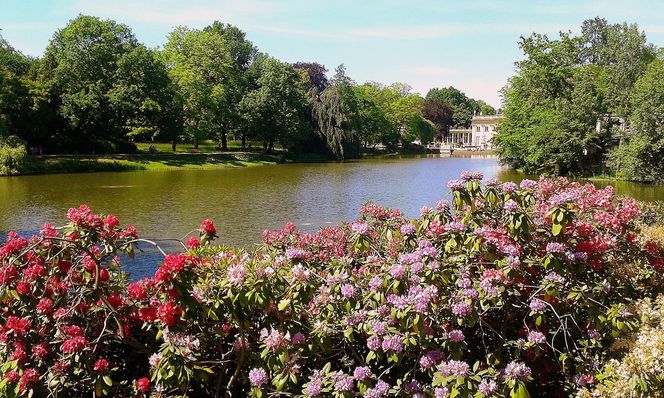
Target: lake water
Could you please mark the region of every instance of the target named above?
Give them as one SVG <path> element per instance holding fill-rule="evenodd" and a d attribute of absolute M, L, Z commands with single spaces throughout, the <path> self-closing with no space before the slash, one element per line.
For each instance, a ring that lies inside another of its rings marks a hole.
<path fill-rule="evenodd" d="M 302 229 L 312 231 L 320 227 L 356 218 L 360 205 L 369 200 L 385 206 L 399 208 L 409 216 L 417 216 L 422 206 L 431 206 L 446 195 L 446 181 L 458 177 L 462 170 L 481 171 L 487 178 L 496 176 L 504 180 L 519 181 L 524 176 L 499 165 L 495 157 L 484 155 L 449 157 L 432 155 L 428 156 L 385 158 L 339 163 L 288 164 L 220 170 L 186 170 L 0 177 L 0 231 L 15 230 L 24 233 L 38 230 L 45 221 L 60 225 L 64 223 L 67 209 L 86 203 L 97 213 L 118 215 L 122 224 L 134 224 L 143 238 L 179 238 L 196 228 L 202 219 L 209 218 L 215 222 L 223 244 L 247 246 L 258 242 L 263 229 L 278 229 L 290 220 Z M 664 187 L 624 183 L 617 183 L 617 191 L 645 200 L 664 199 Z"/>

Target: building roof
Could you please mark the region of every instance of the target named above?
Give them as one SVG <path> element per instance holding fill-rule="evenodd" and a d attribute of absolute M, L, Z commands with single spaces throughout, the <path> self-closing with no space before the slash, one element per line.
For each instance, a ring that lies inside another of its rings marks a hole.
<path fill-rule="evenodd" d="M 491 125 L 500 123 L 504 117 L 503 117 L 502 113 L 501 115 L 476 115 L 472 117 L 471 125 Z"/>

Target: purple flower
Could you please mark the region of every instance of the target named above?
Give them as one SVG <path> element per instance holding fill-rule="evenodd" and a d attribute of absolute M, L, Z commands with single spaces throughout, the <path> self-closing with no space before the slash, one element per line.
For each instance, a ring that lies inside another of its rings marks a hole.
<path fill-rule="evenodd" d="M 387 331 L 387 329 L 383 322 L 375 321 L 376 322 L 372 322 L 371 327 L 376 334 L 380 336 L 381 335 L 385 334 Z"/>
<path fill-rule="evenodd" d="M 531 369 L 522 362 L 516 363 L 518 362 L 510 362 L 505 369 L 505 376 L 509 378 L 522 380 L 526 380 L 530 377 L 531 373 Z"/>
<path fill-rule="evenodd" d="M 303 333 L 299 332 L 298 332 L 294 334 L 291 340 L 292 342 L 292 344 L 296 345 L 303 344 L 305 341 L 305 336 Z"/>
<path fill-rule="evenodd" d="M 514 182 L 507 182 L 502 184 L 502 188 L 503 192 L 508 193 L 514 192 L 518 187 Z"/>
<path fill-rule="evenodd" d="M 381 277 L 377 276 L 375 276 L 370 280 L 369 285 L 371 291 L 376 291 L 381 287 L 382 287 L 383 282 Z"/>
<path fill-rule="evenodd" d="M 455 191 L 463 190 L 464 188 L 464 182 L 460 180 L 456 179 L 455 179 L 448 181 L 447 186 L 450 190 Z"/>
<path fill-rule="evenodd" d="M 432 209 L 430 207 L 424 206 L 420 209 L 420 216 L 424 217 L 431 213 Z"/>
<path fill-rule="evenodd" d="M 451 375 L 458 376 L 467 376 L 470 370 L 469 366 L 466 362 L 454 360 L 449 360 L 451 361 L 441 363 L 439 366 L 439 370 L 442 375 L 446 377 Z"/>
<path fill-rule="evenodd" d="M 451 305 L 451 307 L 452 313 L 456 315 L 461 317 L 465 317 L 471 314 L 473 311 L 472 305 L 464 301 L 461 302 L 457 303 Z"/>
<path fill-rule="evenodd" d="M 489 187 L 493 187 L 499 185 L 500 185 L 501 181 L 494 177 L 488 180 L 487 179 L 486 186 Z"/>
<path fill-rule="evenodd" d="M 444 225 L 444 229 L 449 232 L 454 233 L 461 233 L 465 232 L 466 228 L 465 224 L 461 222 L 451 222 Z"/>
<path fill-rule="evenodd" d="M 565 278 L 554 272 L 551 272 L 544 278 L 549 281 L 549 282 L 562 284 L 565 282 Z"/>
<path fill-rule="evenodd" d="M 514 270 L 518 270 L 520 268 L 521 264 L 520 260 L 518 257 L 514 256 L 509 256 L 507 260 L 507 264 L 510 268 Z"/>
<path fill-rule="evenodd" d="M 400 336 L 394 336 L 386 338 L 385 338 L 382 343 L 382 349 L 385 351 L 392 351 L 396 353 L 398 353 L 402 352 L 404 347 L 403 342 Z"/>
<path fill-rule="evenodd" d="M 546 338 L 544 334 L 538 331 L 530 331 L 528 335 L 528 341 L 537 344 L 541 344 L 545 342 Z"/>
<path fill-rule="evenodd" d="M 535 312 L 541 311 L 545 309 L 546 305 L 542 300 L 535 298 L 530 303 L 530 309 L 533 311 L 537 311 Z"/>
<path fill-rule="evenodd" d="M 334 378 L 336 379 L 335 384 L 335 391 L 340 392 L 344 392 L 351 391 L 354 386 L 354 380 L 352 376 L 347 375 L 340 373 Z"/>
<path fill-rule="evenodd" d="M 368 224 L 363 222 L 354 222 L 351 226 L 351 230 L 356 233 L 360 235 L 367 235 L 370 230 L 370 228 Z"/>
<path fill-rule="evenodd" d="M 408 224 L 403 224 L 400 228 L 400 232 L 404 235 L 411 235 L 415 233 L 416 231 L 416 226 L 410 223 L 406 223 Z"/>
<path fill-rule="evenodd" d="M 588 329 L 588 336 L 592 339 L 596 340 L 600 340 L 601 339 L 601 335 L 599 331 L 595 329 Z"/>
<path fill-rule="evenodd" d="M 448 201 L 446 200 L 439 200 L 436 204 L 435 206 L 436 210 L 440 211 L 441 212 L 445 212 L 449 211 L 450 207 L 450 205 Z"/>
<path fill-rule="evenodd" d="M 445 387 L 436 387 L 434 391 L 434 398 L 447 398 L 449 395 L 449 389 Z"/>
<path fill-rule="evenodd" d="M 537 182 L 529 179 L 525 179 L 521 181 L 520 185 L 519 185 L 521 189 L 532 189 L 536 187 L 537 186 Z"/>
<path fill-rule="evenodd" d="M 294 248 L 288 248 L 285 253 L 287 258 L 291 260 L 303 260 L 307 258 L 308 256 L 308 252 L 302 249 Z"/>
<path fill-rule="evenodd" d="M 381 346 L 381 339 L 377 336 L 373 336 L 367 339 L 367 346 L 370 350 L 374 351 L 378 350 Z"/>
<path fill-rule="evenodd" d="M 356 379 L 360 381 L 364 381 L 372 376 L 372 372 L 370 368 L 367 366 L 361 366 L 363 367 L 358 367 L 354 370 L 353 374 Z"/>
<path fill-rule="evenodd" d="M 374 388 L 370 388 L 365 391 L 363 395 L 363 397 L 368 398 L 379 398 L 383 397 L 388 393 L 389 389 L 389 385 L 381 380 L 379 380 Z"/>
<path fill-rule="evenodd" d="M 410 382 L 406 383 L 405 387 L 406 391 L 412 394 L 417 392 L 421 390 L 422 387 L 420 383 L 416 380 L 411 380 Z"/>
<path fill-rule="evenodd" d="M 317 396 L 322 392 L 323 384 L 321 380 L 317 378 L 312 380 L 306 385 L 305 392 L 306 396 L 312 397 Z"/>
<path fill-rule="evenodd" d="M 458 330 L 452 330 L 448 335 L 450 340 L 455 343 L 459 343 L 464 341 L 465 337 L 462 331 Z"/>
<path fill-rule="evenodd" d="M 506 201 L 503 206 L 504 210 L 510 213 L 512 213 L 516 211 L 518 207 L 518 203 L 511 199 L 510 199 Z"/>
<path fill-rule="evenodd" d="M 348 298 L 352 298 L 355 294 L 355 289 L 353 285 L 349 284 L 345 284 L 341 286 L 341 293 L 344 297 Z"/>
<path fill-rule="evenodd" d="M 490 396 L 496 392 L 498 388 L 497 383 L 493 380 L 489 380 L 483 379 L 480 383 L 478 389 L 484 396 Z"/>
<path fill-rule="evenodd" d="M 561 253 L 565 250 L 565 246 L 563 244 L 556 242 L 551 242 L 546 244 L 546 251 L 549 253 Z"/>
<path fill-rule="evenodd" d="M 392 277 L 396 279 L 402 279 L 406 274 L 406 270 L 402 265 L 398 264 L 396 264 L 391 267 L 389 272 Z"/>
<path fill-rule="evenodd" d="M 247 275 L 246 270 L 244 264 L 237 264 L 228 268 L 228 279 L 232 284 L 237 286 L 243 283 Z"/>
<path fill-rule="evenodd" d="M 260 387 L 268 382 L 268 378 L 267 374 L 265 370 L 260 368 L 253 368 L 249 373 L 249 377 L 250 383 L 254 386 Z"/>

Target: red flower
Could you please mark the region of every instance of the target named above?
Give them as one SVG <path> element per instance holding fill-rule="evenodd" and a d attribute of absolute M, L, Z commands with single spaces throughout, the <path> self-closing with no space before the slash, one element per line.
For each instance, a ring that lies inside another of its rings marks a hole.
<path fill-rule="evenodd" d="M 70 353 L 74 353 L 82 351 L 88 343 L 88 341 L 85 337 L 81 336 L 75 336 L 65 341 L 62 345 L 62 351 L 67 354 Z"/>
<path fill-rule="evenodd" d="M 104 224 L 107 229 L 111 229 L 119 225 L 119 221 L 117 217 L 113 215 L 109 215 L 105 218 L 104 223 Z"/>
<path fill-rule="evenodd" d="M 24 337 L 29 332 L 31 328 L 31 324 L 29 320 L 17 317 L 18 316 L 9 316 L 6 323 L 6 328 L 12 331 L 16 336 L 20 337 Z"/>
<path fill-rule="evenodd" d="M 25 282 L 20 282 L 16 284 L 16 291 L 21 295 L 29 295 L 32 291 L 32 287 L 29 283 Z"/>
<path fill-rule="evenodd" d="M 53 310 L 53 301 L 50 299 L 45 297 L 40 300 L 36 307 L 36 311 L 41 314 L 50 314 Z"/>
<path fill-rule="evenodd" d="M 41 360 L 43 359 L 49 354 L 50 350 L 48 345 L 46 342 L 42 342 L 32 347 L 32 358 L 36 360 Z"/>
<path fill-rule="evenodd" d="M 10 383 L 14 383 L 19 380 L 20 376 L 17 371 L 9 371 L 4 375 L 4 379 L 5 379 Z"/>
<path fill-rule="evenodd" d="M 215 236 L 217 231 L 213 223 L 210 219 L 205 219 L 201 224 L 200 228 L 201 232 L 210 236 Z"/>
<path fill-rule="evenodd" d="M 168 303 L 160 305 L 157 311 L 157 315 L 160 320 L 167 326 L 172 327 L 177 321 L 183 310 L 178 306 L 177 306 L 172 302 L 168 302 Z"/>
<path fill-rule="evenodd" d="M 194 236 L 192 236 L 187 240 L 186 245 L 188 248 L 193 249 L 197 248 L 200 246 L 200 242 L 198 238 Z"/>
<path fill-rule="evenodd" d="M 130 297 L 136 299 L 143 299 L 147 297 L 147 292 L 143 283 L 141 282 L 130 283 L 127 289 Z"/>
<path fill-rule="evenodd" d="M 136 388 L 139 392 L 145 393 L 149 392 L 151 388 L 150 386 L 150 382 L 148 378 L 142 378 L 137 380 L 136 380 L 135 384 Z"/>
<path fill-rule="evenodd" d="M 157 317 L 157 312 L 156 308 L 152 307 L 144 307 L 139 310 L 139 318 L 144 322 L 150 322 L 154 321 Z"/>
<path fill-rule="evenodd" d="M 100 268 L 99 273 L 99 280 L 103 282 L 105 282 L 109 280 L 110 276 L 108 270 L 105 268 Z"/>
<path fill-rule="evenodd" d="M 40 373 L 35 369 L 26 369 L 23 374 L 20 381 L 20 388 L 19 386 L 21 392 L 25 392 L 27 390 L 35 383 L 40 380 Z"/>
<path fill-rule="evenodd" d="M 93 369 L 98 372 L 100 373 L 104 373 L 108 371 L 109 367 L 109 362 L 105 359 L 98 359 L 95 363 Z"/>

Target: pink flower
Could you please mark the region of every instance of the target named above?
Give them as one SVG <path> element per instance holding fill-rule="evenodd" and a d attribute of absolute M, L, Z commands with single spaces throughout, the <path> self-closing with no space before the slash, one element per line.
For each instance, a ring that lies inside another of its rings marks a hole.
<path fill-rule="evenodd" d="M 249 373 L 249 377 L 250 383 L 254 386 L 260 387 L 268 382 L 268 376 L 265 370 L 260 368 L 253 368 Z"/>

